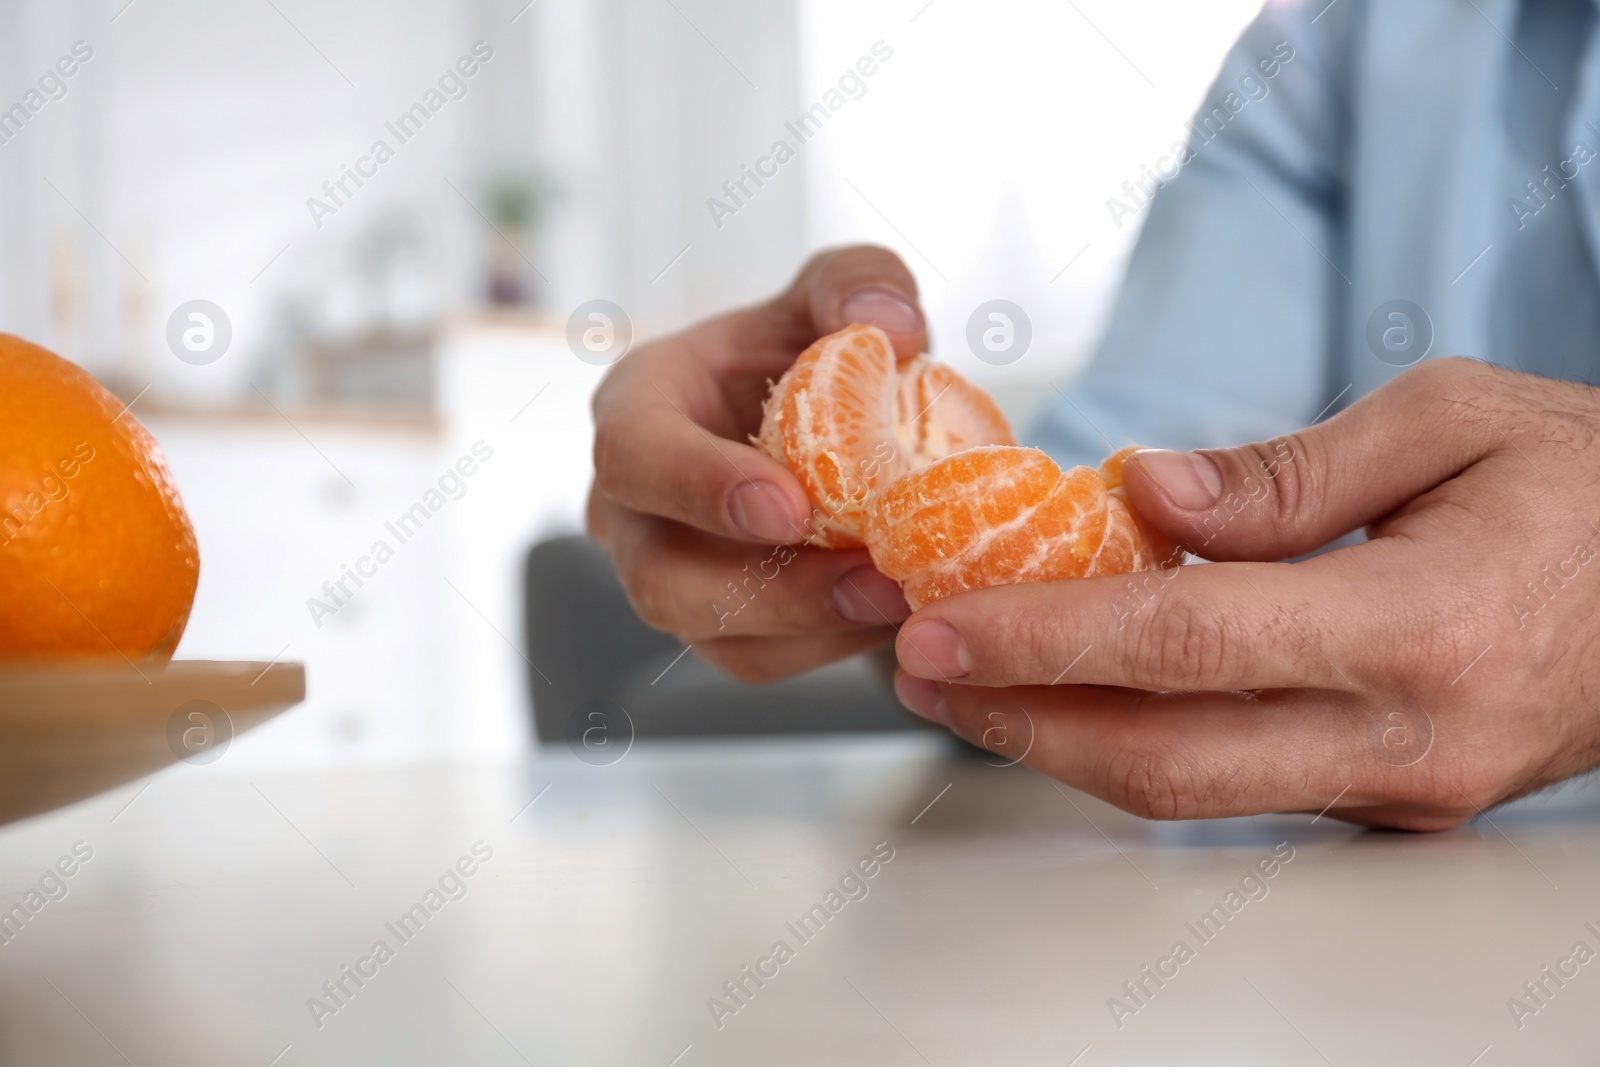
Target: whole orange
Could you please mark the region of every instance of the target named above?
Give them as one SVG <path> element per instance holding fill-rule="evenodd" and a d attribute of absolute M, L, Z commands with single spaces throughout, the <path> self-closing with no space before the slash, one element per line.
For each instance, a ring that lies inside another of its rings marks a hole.
<path fill-rule="evenodd" d="M 7 334 L 0 334 L 0 659 L 101 656 L 136 661 L 169 659 L 185 628 L 198 580 L 199 558 L 193 530 L 159 446 L 121 403 L 82 369 L 44 349 Z"/>

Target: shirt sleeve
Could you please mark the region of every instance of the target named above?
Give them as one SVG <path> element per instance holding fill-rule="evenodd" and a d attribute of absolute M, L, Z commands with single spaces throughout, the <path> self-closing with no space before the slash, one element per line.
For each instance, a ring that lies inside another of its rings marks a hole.
<path fill-rule="evenodd" d="M 1361 0 L 1311 3 L 1271 2 L 1231 50 L 1192 125 L 1188 142 L 1157 162 L 1144 182 L 1154 199 L 1102 340 L 1088 369 L 1048 408 L 1028 437 L 1064 463 L 1095 463 L 1112 448 L 1131 443 L 1188 450 L 1265 439 L 1309 423 L 1334 395 L 1329 373 L 1337 306 L 1350 284 L 1339 261 L 1344 189 L 1342 160 L 1347 139 L 1346 45 L 1364 6 Z M 1119 195 L 1130 214 L 1138 206 Z M 1124 218 L 1114 201 L 1107 211 Z"/>

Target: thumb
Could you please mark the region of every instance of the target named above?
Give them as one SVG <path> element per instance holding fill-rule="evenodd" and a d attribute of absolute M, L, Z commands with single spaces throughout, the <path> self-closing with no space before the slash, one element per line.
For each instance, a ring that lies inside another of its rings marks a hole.
<path fill-rule="evenodd" d="M 1162 450 L 1137 450 L 1124 463 L 1124 482 L 1130 504 L 1153 526 L 1196 555 L 1215 561 L 1274 561 L 1311 552 L 1349 532 L 1380 519 L 1461 472 L 1495 449 L 1503 439 L 1491 410 L 1503 373 L 1469 359 L 1432 360 L 1393 380 L 1328 421 L 1268 442 L 1188 453 Z"/>
<path fill-rule="evenodd" d="M 818 338 L 855 323 L 878 326 L 888 334 L 898 359 L 905 361 L 927 350 L 926 320 L 920 308 L 916 281 L 902 260 L 890 250 L 877 246 L 861 245 L 820 252 L 804 268 L 787 294 L 779 299 L 788 318 L 799 328 L 802 348 Z"/>

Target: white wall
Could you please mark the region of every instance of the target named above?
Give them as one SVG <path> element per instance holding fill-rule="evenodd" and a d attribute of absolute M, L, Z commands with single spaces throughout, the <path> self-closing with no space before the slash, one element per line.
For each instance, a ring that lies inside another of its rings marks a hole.
<path fill-rule="evenodd" d="M 548 245 L 557 313 L 599 296 L 621 304 L 644 333 L 671 329 L 734 304 L 764 296 L 783 284 L 805 253 L 807 208 L 801 174 L 788 173 L 761 193 L 759 208 L 718 229 L 704 203 L 764 149 L 795 107 L 799 77 L 798 28 L 793 0 L 680 0 L 646 3 L 635 0 L 541 0 L 526 16 L 533 27 L 537 142 L 548 169 L 564 191 Z"/>
<path fill-rule="evenodd" d="M 359 271 L 360 249 L 382 220 L 406 219 L 423 243 L 409 300 L 421 318 L 474 297 L 486 226 L 446 179 L 481 206 L 485 183 L 496 174 L 538 166 L 557 193 L 549 226 L 531 256 L 547 279 L 553 318 L 598 295 L 619 301 L 649 334 L 775 290 L 815 246 L 870 239 L 899 248 L 922 279 L 944 356 L 1005 388 L 1007 377 L 1054 376 L 1074 368 L 1095 335 L 1135 227 L 1112 224 L 1104 200 L 1173 141 L 1229 43 L 1261 0 L 966 4 L 921 0 L 864 5 L 843 0 L 538 0 L 338 0 L 216 5 L 192 0 L 15 0 L 0 7 L 0 102 L 15 101 L 75 39 L 90 41 L 96 56 L 12 143 L 0 146 L 0 325 L 55 347 L 96 370 L 198 397 L 242 392 L 269 337 L 275 308 L 296 300 L 324 331 L 347 329 L 371 316 Z M 496 58 L 338 214 L 316 227 L 305 204 L 479 38 L 496 48 Z M 783 129 L 880 38 L 895 58 L 735 216 L 715 224 L 706 202 L 787 132 Z M 973 305 L 1006 294 L 1034 312 L 1038 360 L 995 373 L 965 354 L 961 330 Z M 167 354 L 160 334 L 172 307 L 195 296 L 216 300 L 235 321 L 234 351 L 212 367 L 188 368 Z"/>
<path fill-rule="evenodd" d="M 850 103 L 804 151 L 813 245 L 869 240 L 895 247 L 917 276 L 931 317 L 935 352 L 997 393 L 1015 412 L 1053 394 L 1038 383 L 1066 378 L 1087 360 L 1139 227 L 1113 223 L 1105 201 L 1178 140 L 1233 40 L 1261 6 L 1261 0 L 1077 0 L 1072 4 L 1003 0 L 974 4 L 913 0 L 881 5 L 813 0 L 803 4 L 803 99 L 813 102 L 875 40 L 882 39 L 896 51 L 860 101 Z M 1022 361 L 1002 369 L 977 361 L 964 341 L 967 319 L 977 305 L 997 297 L 1022 305 L 1034 323 L 1033 345 Z"/>
<path fill-rule="evenodd" d="M 217 4 L 199 0 L 140 1 L 111 19 L 127 0 L 17 0 L 0 11 L 5 59 L 0 100 L 12 102 L 47 63 L 81 37 L 95 49 L 64 99 L 45 108 L 0 154 L 0 221 L 6 240 L 0 263 L 0 325 L 51 346 L 102 374 L 156 384 L 158 393 L 207 397 L 244 392 L 278 304 L 299 299 L 329 331 L 369 318 L 359 274 L 359 249 L 380 220 L 407 218 L 424 246 L 412 313 L 427 318 L 468 298 L 477 286 L 474 265 L 479 219 L 445 180 L 481 196 L 478 144 L 499 83 L 526 77 L 525 27 L 479 19 L 473 6 L 424 0 Z M 162 339 L 167 316 L 176 305 L 199 296 L 220 304 L 233 321 L 235 340 L 228 356 L 209 367 L 193 368 L 174 359 Z M 504 49 L 413 139 L 403 145 L 383 126 L 423 95 L 480 38 Z M 306 203 L 381 138 L 390 141 L 396 156 L 318 227 Z"/>

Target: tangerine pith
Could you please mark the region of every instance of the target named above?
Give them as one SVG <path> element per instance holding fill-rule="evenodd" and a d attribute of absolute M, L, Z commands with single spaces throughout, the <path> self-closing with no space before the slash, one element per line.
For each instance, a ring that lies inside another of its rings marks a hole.
<path fill-rule="evenodd" d="M 0 333 L 0 659 L 99 656 L 134 660 L 169 659 L 185 628 L 197 584 L 199 561 L 194 533 L 158 444 L 123 405 L 79 367 L 19 338 Z"/>
<path fill-rule="evenodd" d="M 975 447 L 905 475 L 871 498 L 865 540 L 877 569 L 899 582 L 912 609 L 961 592 L 997 585 L 1127 573 L 1165 564 L 1174 547 L 1140 520 L 1121 495 L 1121 462 L 1131 448 L 1112 455 L 1098 471 L 1082 465 L 1063 471 L 1046 454 L 1033 448 Z"/>
<path fill-rule="evenodd" d="M 921 356 L 899 361 L 888 337 L 878 326 L 851 325 L 810 345 L 771 389 L 756 445 L 788 466 L 805 489 L 814 509 L 808 541 L 827 548 L 849 548 L 862 546 L 867 497 L 905 473 L 975 445 L 1016 443 L 1009 424 L 991 397 L 946 366 Z"/>
<path fill-rule="evenodd" d="M 1063 472 L 1043 451 L 1018 446 L 1002 413 L 984 390 L 924 356 L 897 361 L 887 334 L 875 327 L 854 325 L 814 342 L 772 388 L 756 443 L 794 472 L 814 506 L 808 541 L 828 548 L 867 547 L 878 570 L 899 582 L 912 609 L 956 593 L 1000 584 L 1126 573 L 1165 564 L 1175 548 L 1127 505 L 1122 488 L 1122 465 L 1131 448 L 1112 454 L 1098 470 L 1077 466 Z"/>

